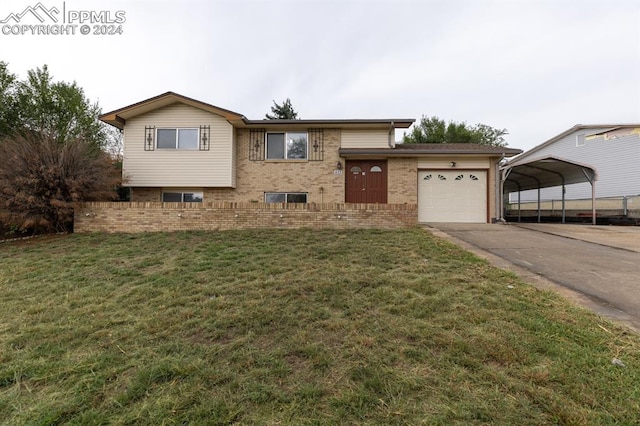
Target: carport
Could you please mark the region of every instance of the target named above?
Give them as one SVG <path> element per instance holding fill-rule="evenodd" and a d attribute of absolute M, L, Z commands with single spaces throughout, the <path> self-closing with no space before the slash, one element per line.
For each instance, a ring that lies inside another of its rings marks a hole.
<path fill-rule="evenodd" d="M 566 214 L 565 205 L 565 189 L 566 185 L 589 182 L 591 186 L 592 202 L 592 223 L 596 225 L 595 183 L 597 179 L 597 172 L 593 167 L 553 156 L 544 157 L 520 162 L 516 159 L 501 167 L 501 176 L 502 194 L 518 193 L 518 213 L 520 221 L 520 191 L 537 189 L 538 221 L 541 222 L 540 193 L 541 188 L 562 186 L 562 223 L 565 223 Z M 504 211 L 502 205 L 500 211 Z"/>

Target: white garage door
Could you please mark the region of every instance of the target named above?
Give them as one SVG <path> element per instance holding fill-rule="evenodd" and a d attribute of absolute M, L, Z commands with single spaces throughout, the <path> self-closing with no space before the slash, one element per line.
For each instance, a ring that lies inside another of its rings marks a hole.
<path fill-rule="evenodd" d="M 418 203 L 419 211 L 418 216 L 419 222 L 454 222 L 487 223 L 487 170 L 450 171 L 436 170 L 424 170 L 418 172 Z"/>

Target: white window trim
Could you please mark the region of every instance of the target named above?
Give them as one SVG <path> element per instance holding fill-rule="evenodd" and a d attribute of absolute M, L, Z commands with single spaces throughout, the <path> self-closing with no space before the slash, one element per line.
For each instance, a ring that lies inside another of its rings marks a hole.
<path fill-rule="evenodd" d="M 155 129 L 156 149 L 163 150 L 174 150 L 195 151 L 199 150 L 200 139 L 201 135 L 200 134 L 200 128 L 196 127 L 159 127 Z M 179 130 L 193 130 L 197 131 L 196 146 L 195 148 L 178 148 L 179 142 Z M 158 136 L 158 130 L 176 130 L 176 139 L 174 148 L 162 148 L 158 146 L 159 141 Z"/>
<path fill-rule="evenodd" d="M 264 144 L 265 154 L 265 160 L 270 161 L 308 161 L 309 157 L 309 136 L 308 131 L 273 131 L 271 132 L 265 132 L 265 140 Z M 293 133 L 306 134 L 306 141 L 305 158 L 288 158 L 287 139 L 287 134 L 295 134 Z M 284 134 L 284 158 L 268 158 L 268 134 Z"/>
<path fill-rule="evenodd" d="M 581 147 L 586 145 L 586 135 L 583 133 L 576 135 L 576 147 Z"/>

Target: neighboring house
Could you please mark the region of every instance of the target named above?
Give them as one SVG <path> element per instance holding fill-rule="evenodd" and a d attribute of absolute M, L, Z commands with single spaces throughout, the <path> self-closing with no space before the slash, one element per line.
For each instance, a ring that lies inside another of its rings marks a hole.
<path fill-rule="evenodd" d="M 158 202 L 317 203 L 367 203 L 418 204 L 420 222 L 487 222 L 498 217 L 499 186 L 496 180 L 499 160 L 518 154 L 520 150 L 468 144 L 395 145 L 395 130 L 409 128 L 415 119 L 250 120 L 240 114 L 171 92 L 101 115 L 100 120 L 124 131 L 123 173 L 133 201 Z"/>
<path fill-rule="evenodd" d="M 595 184 L 595 198 L 634 196 L 640 194 L 640 124 L 605 124 L 603 125 L 577 125 L 524 153 L 514 158 L 509 162 L 518 163 L 550 156 L 589 166 L 597 170 L 597 180 Z M 591 199 L 591 185 L 585 182 L 566 186 L 565 200 Z M 562 198 L 561 186 L 540 189 L 540 200 L 558 200 Z M 537 201 L 538 197 L 536 190 L 520 192 L 521 202 Z M 517 197 L 512 193 L 509 200 L 515 201 Z"/>

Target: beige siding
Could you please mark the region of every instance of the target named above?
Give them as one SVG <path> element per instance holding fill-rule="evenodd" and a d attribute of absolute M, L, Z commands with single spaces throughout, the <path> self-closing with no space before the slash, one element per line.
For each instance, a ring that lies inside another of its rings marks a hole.
<path fill-rule="evenodd" d="M 454 157 L 456 156 L 448 157 L 449 156 L 441 158 L 437 157 L 419 160 L 418 165 L 418 169 L 452 169 L 451 162 L 456 162 L 455 168 L 460 169 L 486 169 L 490 168 L 490 160 L 487 158 L 474 158 Z"/>
<path fill-rule="evenodd" d="M 389 148 L 389 132 L 386 130 L 341 130 L 341 138 L 342 136 L 341 145 L 342 148 Z"/>
<path fill-rule="evenodd" d="M 124 174 L 128 186 L 154 187 L 233 187 L 235 183 L 235 168 L 234 133 L 232 125 L 220 116 L 182 104 L 177 103 L 128 120 L 125 126 L 124 137 Z M 210 126 L 210 151 L 188 150 L 162 150 L 144 151 L 145 126 L 166 127 L 198 127 L 205 125 Z"/>

